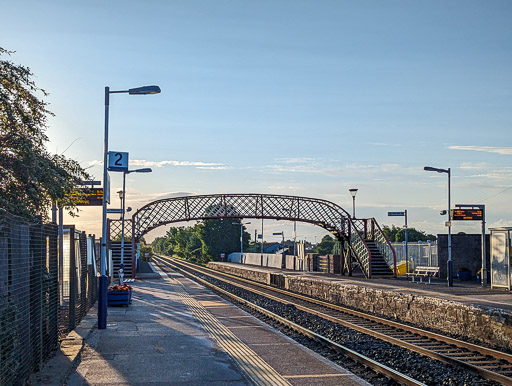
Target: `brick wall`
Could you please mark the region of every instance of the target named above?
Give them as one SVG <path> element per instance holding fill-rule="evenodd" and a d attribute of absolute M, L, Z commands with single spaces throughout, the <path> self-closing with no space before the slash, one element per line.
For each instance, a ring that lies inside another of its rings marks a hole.
<path fill-rule="evenodd" d="M 458 269 L 464 267 L 469 268 L 473 277 L 475 277 L 477 272 L 481 267 L 482 262 L 481 255 L 481 234 L 466 234 L 464 235 L 452 234 L 452 254 L 453 274 L 455 278 Z M 448 244 L 448 234 L 438 234 L 438 258 L 440 270 L 439 278 L 447 278 Z M 490 267 L 489 250 L 490 252 L 489 245 L 490 247 L 489 235 L 486 235 L 486 247 L 487 269 Z"/>

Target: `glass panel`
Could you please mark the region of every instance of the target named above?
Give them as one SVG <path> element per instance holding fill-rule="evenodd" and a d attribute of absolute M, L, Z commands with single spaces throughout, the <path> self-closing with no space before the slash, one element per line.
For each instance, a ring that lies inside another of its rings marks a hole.
<path fill-rule="evenodd" d="M 76 267 L 77 289 L 78 296 L 79 295 L 81 295 L 81 281 L 82 261 L 80 246 L 79 236 L 78 232 L 75 236 L 75 252 L 76 264 L 75 262 Z"/>
<path fill-rule="evenodd" d="M 70 266 L 70 229 L 63 229 L 63 270 L 62 275 L 63 279 L 62 288 L 62 301 L 69 301 L 69 296 Z"/>
<path fill-rule="evenodd" d="M 508 287 L 508 261 L 506 261 L 506 241 L 507 236 L 506 232 L 493 232 L 491 235 L 491 285 L 499 287 Z"/>

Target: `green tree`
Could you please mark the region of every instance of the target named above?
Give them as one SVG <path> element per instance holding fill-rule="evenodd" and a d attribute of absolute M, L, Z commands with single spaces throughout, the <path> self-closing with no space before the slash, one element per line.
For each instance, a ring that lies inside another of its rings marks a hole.
<path fill-rule="evenodd" d="M 220 253 L 229 254 L 240 250 L 240 227 L 238 219 L 209 219 L 190 227 L 170 228 L 165 236 L 157 238 L 153 241 L 152 245 L 154 252 L 172 256 L 175 255 L 193 261 L 200 263 L 206 263 L 212 260 L 220 260 Z M 244 250 L 248 250 L 250 234 L 243 230 L 243 240 Z"/>
<path fill-rule="evenodd" d="M 383 232 L 387 238 L 390 242 L 395 242 L 396 236 L 398 232 L 399 232 L 401 228 L 397 227 L 394 225 L 392 225 L 391 229 L 389 226 L 385 225 L 384 225 L 382 229 Z"/>
<path fill-rule="evenodd" d="M 427 241 L 429 240 L 432 241 L 438 240 L 436 236 L 432 234 L 427 234 L 423 231 L 416 230 L 415 228 L 408 228 L 408 242 Z M 397 233 L 395 237 L 395 242 L 401 242 L 405 241 L 405 229 L 400 229 Z"/>
<path fill-rule="evenodd" d="M 140 249 L 140 256 L 142 260 L 146 261 L 150 261 L 153 255 L 153 251 L 151 246 L 146 244 L 145 242 L 141 240 Z M 146 256 L 147 253 L 147 258 Z"/>
<path fill-rule="evenodd" d="M 209 219 L 204 221 L 199 234 L 203 244 L 202 254 L 210 260 L 215 261 L 220 260 L 220 254 L 223 253 L 227 256 L 231 253 L 240 251 L 240 219 Z M 248 249 L 250 236 L 246 231 L 243 231 L 243 241 L 244 249 Z"/>
<path fill-rule="evenodd" d="M 68 195 L 75 190 L 76 183 L 81 180 L 90 179 L 89 175 L 84 171 L 76 161 L 67 158 L 62 155 L 50 154 L 44 146 L 48 139 L 45 133 L 48 126 L 47 118 L 54 115 L 47 109 L 47 103 L 37 95 L 44 97 L 48 94 L 32 80 L 33 74 L 29 68 L 15 64 L 3 58 L 13 53 L 0 47 L 0 206 L 11 213 L 28 218 L 38 215 L 47 216 L 48 210 L 54 200 L 67 209 L 72 209 L 75 205 Z"/>
<path fill-rule="evenodd" d="M 333 238 L 329 235 L 325 235 L 322 239 L 320 243 L 317 244 L 314 248 L 314 252 L 319 254 L 322 255 L 332 254 L 335 243 L 335 239 Z"/>
<path fill-rule="evenodd" d="M 406 229 L 392 225 L 391 229 L 389 226 L 385 225 L 382 230 L 390 242 L 401 242 L 405 241 L 405 230 Z M 432 234 L 426 234 L 425 231 L 417 230 L 415 228 L 409 227 L 408 230 L 408 242 L 427 241 L 433 241 L 438 240 L 436 236 Z"/>

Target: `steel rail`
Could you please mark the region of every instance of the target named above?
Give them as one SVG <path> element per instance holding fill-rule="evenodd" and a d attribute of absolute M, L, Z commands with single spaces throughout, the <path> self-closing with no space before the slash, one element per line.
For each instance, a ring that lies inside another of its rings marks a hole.
<path fill-rule="evenodd" d="M 466 342 L 388 320 L 338 306 L 280 289 L 221 272 L 202 267 L 180 260 L 178 263 L 197 271 L 204 271 L 220 280 L 222 276 L 237 280 L 270 291 L 276 292 L 314 304 L 370 321 L 382 325 L 405 331 L 412 334 L 420 335 L 428 339 L 433 339 L 438 342 L 426 341 L 428 342 L 415 341 L 408 337 L 409 342 L 403 338 L 397 338 L 375 330 L 375 326 L 363 326 L 299 305 L 253 289 L 246 289 L 285 304 L 292 304 L 299 309 L 374 337 L 419 353 L 452 365 L 459 366 L 489 379 L 512 386 L 512 378 L 486 368 L 507 367 L 496 360 L 500 359 L 507 361 L 511 370 L 503 373 L 512 373 L 512 355 Z M 477 353 L 497 359 L 492 361 L 482 361 L 474 355 Z M 457 352 L 455 348 L 447 346 L 452 345 L 470 351 L 465 353 Z M 464 362 L 461 357 L 466 358 Z M 425 347 L 420 345 L 424 343 Z"/>
<path fill-rule="evenodd" d="M 204 267 L 200 268 L 212 274 L 225 276 L 256 286 L 262 288 L 267 289 L 287 295 L 311 303 L 319 305 L 338 311 L 350 314 L 354 316 L 390 326 L 409 332 L 433 339 L 439 340 L 445 343 L 478 352 L 483 355 L 491 356 L 497 359 L 502 359 L 512 364 L 512 355 L 499 351 L 460 340 L 422 329 L 386 319 L 337 305 L 303 295 L 264 284 L 247 279 L 238 276 Z M 199 266 L 180 260 L 180 263 L 198 269 Z"/>
<path fill-rule="evenodd" d="M 201 278 L 185 272 L 189 276 L 190 276 L 207 287 L 212 289 L 247 306 L 264 315 L 294 330 L 307 337 L 344 354 L 344 355 L 369 368 L 401 384 L 415 386 L 426 386 L 425 384 L 395 370 L 344 346 L 333 341 L 328 338 L 316 333 L 266 309 L 231 293 Z M 168 266 L 173 266 L 171 262 L 167 262 Z"/>

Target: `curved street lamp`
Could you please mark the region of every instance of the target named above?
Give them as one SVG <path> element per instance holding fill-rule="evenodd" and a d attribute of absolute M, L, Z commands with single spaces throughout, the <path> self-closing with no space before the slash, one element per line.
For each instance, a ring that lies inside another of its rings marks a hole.
<path fill-rule="evenodd" d="M 109 104 L 110 94 L 121 93 L 127 93 L 130 95 L 146 95 L 157 94 L 161 92 L 160 86 L 150 85 L 127 90 L 111 91 L 109 87 L 105 87 L 105 115 L 104 138 L 103 176 L 103 183 L 104 195 L 102 213 L 102 229 L 101 252 L 101 275 L 99 279 L 98 298 L 98 329 L 106 329 L 107 321 L 107 301 L 108 279 L 106 275 L 107 249 L 107 206 L 106 197 L 108 186 L 107 156 L 108 152 L 108 134 L 109 112 Z"/>
<path fill-rule="evenodd" d="M 447 173 L 448 177 L 448 208 L 447 213 L 448 219 L 447 223 L 448 227 L 448 262 L 447 266 L 448 274 L 447 282 L 449 287 L 453 287 L 453 280 L 452 273 L 453 275 L 452 258 L 452 254 L 451 231 L 451 218 L 450 211 L 451 203 L 450 186 L 450 182 L 451 172 L 450 168 L 446 169 L 435 168 L 429 166 L 425 166 L 424 169 L 426 171 L 432 171 L 440 173 Z"/>
<path fill-rule="evenodd" d="M 355 219 L 355 199 L 358 189 L 356 188 L 351 188 L 353 189 L 349 189 L 350 194 L 352 195 L 353 201 L 353 219 Z"/>

